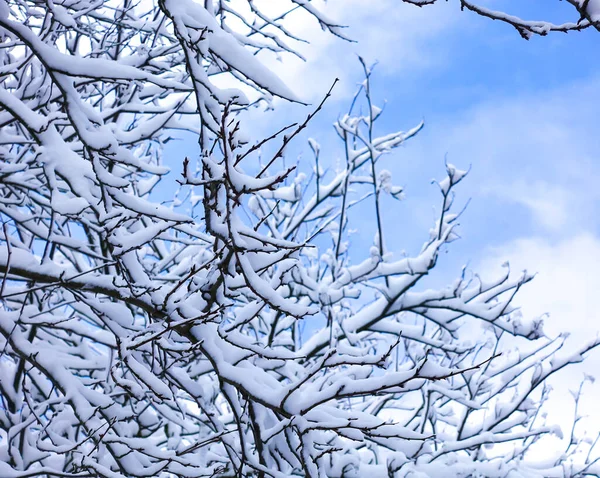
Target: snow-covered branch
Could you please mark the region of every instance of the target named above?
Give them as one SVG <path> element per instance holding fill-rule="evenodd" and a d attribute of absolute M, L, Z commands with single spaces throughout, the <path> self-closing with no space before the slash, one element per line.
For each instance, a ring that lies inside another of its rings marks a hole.
<path fill-rule="evenodd" d="M 557 463 L 529 463 L 527 451 L 542 437 L 559 431 L 537 413 L 549 394 L 546 380 L 600 345 L 598 339 L 562 356 L 565 337 L 546 338 L 540 319 L 526 320 L 512 303 L 533 276 L 509 272 L 488 283 L 465 268 L 451 285 L 433 290 L 426 285 L 443 251 L 457 238 L 460 209 L 454 204 L 455 192 L 468 173 L 450 164 L 439 181 L 440 207 L 420 250 L 401 255 L 386 223 L 404 192 L 384 167 L 384 160 L 421 131 L 421 122 L 404 131 L 378 133 L 381 114 L 371 90 L 372 70 L 363 62 L 365 77 L 349 110 L 335 122 L 342 159 L 337 167 L 314 140 L 308 141 L 316 163 L 284 167 L 285 150 L 321 109 L 322 102 L 304 120 L 264 138 L 246 139 L 239 111 L 278 98 L 300 101 L 259 59 L 261 52 L 299 54 L 293 46 L 301 40 L 287 19 L 302 10 L 333 35 L 344 37 L 343 28 L 306 0 L 282 1 L 277 13 L 254 0 L 236 2 L 179 0 L 142 1 L 0 0 L 0 476 L 196 477 L 207 476 L 289 477 L 408 476 L 508 475 L 559 476 Z M 196 134 L 201 149 L 197 158 L 181 158 L 180 185 L 174 201 L 159 202 L 154 195 L 167 172 L 162 149 L 175 129 Z M 352 243 L 353 210 L 357 206 L 371 205 L 374 217 L 357 225 L 373 232 L 373 244 Z M 599 465 L 589 456 L 572 464 L 576 473 L 596 474 Z M 577 7 L 593 23 L 592 1 Z M 584 446 L 571 432 L 570 454 Z M 226 75 L 238 88 L 223 88 L 220 80 Z"/>
<path fill-rule="evenodd" d="M 506 23 L 515 28 L 524 39 L 528 39 L 536 35 L 545 36 L 552 32 L 561 32 L 565 33 L 593 28 L 600 31 L 600 0 L 567 0 L 574 8 L 575 16 L 573 20 L 558 24 L 543 20 L 527 20 L 503 11 L 494 10 L 481 5 L 482 2 L 474 2 L 470 0 L 458 0 L 461 10 L 468 10 L 488 19 L 495 20 Z M 439 0 L 402 0 L 403 2 L 417 6 L 422 7 L 435 4 Z"/>

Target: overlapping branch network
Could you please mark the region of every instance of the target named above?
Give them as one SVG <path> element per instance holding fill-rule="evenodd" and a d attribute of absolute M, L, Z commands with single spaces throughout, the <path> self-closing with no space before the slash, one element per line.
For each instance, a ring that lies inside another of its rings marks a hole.
<path fill-rule="evenodd" d="M 343 30 L 304 1 L 290 1 L 289 9 L 271 17 L 250 0 L 238 11 L 228 3 L 165 0 L 158 3 L 0 0 L 0 106 L 0 214 L 3 224 L 0 246 L 0 476 L 124 477 L 265 476 L 404 476 L 414 471 L 434 476 L 462 473 L 507 476 L 510 471 L 535 473 L 537 468 L 524 460 L 527 450 L 542 436 L 554 431 L 537 413 L 547 396 L 544 380 L 599 344 L 594 340 L 571 355 L 557 357 L 565 338 L 545 339 L 539 321 L 524 321 L 510 301 L 531 275 L 504 276 L 488 284 L 466 271 L 449 287 L 432 291 L 421 284 L 433 271 L 441 249 L 457 237 L 453 190 L 466 174 L 450 164 L 440 186 L 442 206 L 423 248 L 413 257 L 397 257 L 387 241 L 384 202 L 403 193 L 381 166 L 382 158 L 418 133 L 423 126 L 379 136 L 373 128 L 382 112 L 371 100 L 370 69 L 350 111 L 335 123 L 345 158 L 335 171 L 314 140 L 315 169 L 276 171 L 286 147 L 307 122 L 251 144 L 242 141 L 238 111 L 252 103 L 239 91 L 215 87 L 217 75 L 229 74 L 255 88 L 263 102 L 274 95 L 293 100 L 293 94 L 251 54 L 261 50 L 292 51 L 286 44 L 296 39 L 280 20 L 302 8 L 335 35 Z M 201 147 L 199 158 L 182 162 L 182 186 L 201 207 L 200 219 L 171 201 L 162 204 L 149 196 L 164 174 L 163 147 L 173 129 L 196 133 Z M 349 217 L 355 205 L 373 203 L 376 239 L 367 253 L 349 255 Z M 496 455 L 486 445 L 516 442 L 511 454 Z M 559 460 L 538 471 L 542 476 L 564 476 Z M 271 158 L 257 166 L 258 150 L 278 141 Z M 505 337 L 522 338 L 519 354 L 506 352 Z M 590 458 L 574 464 L 577 474 L 598 470 Z"/>

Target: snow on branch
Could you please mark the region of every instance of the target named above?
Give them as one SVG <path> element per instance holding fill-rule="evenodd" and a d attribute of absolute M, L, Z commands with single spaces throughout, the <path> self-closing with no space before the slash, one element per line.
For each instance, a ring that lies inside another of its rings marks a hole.
<path fill-rule="evenodd" d="M 529 39 L 534 35 L 545 36 L 551 32 L 562 32 L 567 33 L 573 31 L 580 31 L 589 28 L 594 28 L 600 31 L 600 0 L 567 0 L 573 7 L 578 17 L 573 21 L 557 24 L 547 21 L 539 20 L 524 20 L 517 16 L 505 12 L 490 9 L 469 0 L 459 0 L 461 10 L 469 10 L 481 16 L 506 23 L 514 27 L 524 39 Z M 401 0 L 405 3 L 411 4 L 420 7 L 436 4 L 438 0 Z"/>
<path fill-rule="evenodd" d="M 250 88 L 261 102 L 276 96 L 297 102 L 292 92 L 258 61 L 262 51 L 296 53 L 292 45 L 301 40 L 285 20 L 301 9 L 334 35 L 343 36 L 343 28 L 306 0 L 282 1 L 278 14 L 257 1 L 63 1 L 0 0 L 0 477 L 232 477 L 461 476 L 562 476 L 560 461 L 530 462 L 528 451 L 547 435 L 560 433 L 540 413 L 549 394 L 547 379 L 600 345 L 597 338 L 566 355 L 564 337 L 546 338 L 541 320 L 524 318 L 514 303 L 533 276 L 509 272 L 488 283 L 466 269 L 448 286 L 433 290 L 426 284 L 442 254 L 459 236 L 455 193 L 468 173 L 450 164 L 438 182 L 441 207 L 419 250 L 403 254 L 390 234 L 390 222 L 404 192 L 383 164 L 423 129 L 423 122 L 403 130 L 379 133 L 381 114 L 371 90 L 372 69 L 362 61 L 365 77 L 349 110 L 334 123 L 342 159 L 337 167 L 315 140 L 308 141 L 315 163 L 285 167 L 285 149 L 321 110 L 322 102 L 303 121 L 249 142 L 238 112 L 254 103 L 242 93 Z M 175 129 L 198 135 L 199 156 L 181 159 L 179 186 L 173 201 L 159 202 L 155 193 L 164 187 L 164 146 Z M 568 451 L 574 473 L 598 474 L 598 463 L 577 451 L 594 449 L 572 434 Z M 353 242 L 352 226 L 372 231 L 373 244 Z M 352 215 L 357 205 L 371 205 L 373 213 L 364 220 Z M 220 74 L 239 82 L 238 90 L 220 88 Z M 590 2 L 578 6 L 593 21 Z"/>

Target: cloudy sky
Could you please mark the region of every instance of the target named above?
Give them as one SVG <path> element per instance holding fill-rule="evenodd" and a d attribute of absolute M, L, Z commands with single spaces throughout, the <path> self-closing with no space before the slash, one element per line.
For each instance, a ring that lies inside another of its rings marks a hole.
<path fill-rule="evenodd" d="M 434 206 L 439 204 L 438 194 L 430 179 L 444 177 L 444 158 L 463 169 L 471 168 L 471 173 L 458 192 L 458 203 L 471 202 L 461 221 L 462 240 L 451 244 L 439 265 L 441 279 L 454 278 L 465 263 L 486 277 L 496 274 L 507 259 L 515 272 L 525 269 L 539 274 L 516 298 L 526 316 L 548 315 L 545 329 L 549 335 L 570 331 L 572 344 L 578 344 L 600 331 L 600 308 L 596 306 L 600 284 L 600 139 L 598 124 L 600 89 L 600 67 L 596 59 L 600 48 L 600 33 L 590 31 L 537 37 L 525 42 L 512 27 L 460 11 L 457 1 L 444 2 L 421 9 L 392 0 L 330 0 L 322 6 L 329 16 L 348 26 L 347 34 L 358 43 L 348 43 L 321 32 L 311 19 L 296 17 L 294 27 L 312 41 L 310 46 L 300 46 L 309 61 L 286 57 L 279 61 L 262 57 L 303 100 L 317 103 L 336 77 L 340 79 L 333 96 L 307 133 L 318 140 L 333 162 L 342 152 L 330 125 L 345 109 L 362 76 L 356 53 L 370 63 L 378 61 L 373 80 L 375 101 L 387 106 L 379 125 L 381 133 L 410 128 L 424 118 L 426 126 L 422 133 L 399 151 L 383 160 L 397 183 L 405 187 L 407 199 L 387 211 L 388 248 L 416 253 L 434 219 Z M 558 22 L 577 20 L 567 2 L 542 0 L 481 2 L 533 20 L 543 19 Z M 586 365 L 559 377 L 555 411 L 556 421 L 567 423 L 572 408 L 567 389 L 576 387 L 585 370 L 593 374 L 600 369 L 600 351 Z M 274 124 L 303 119 L 309 109 L 278 102 L 276 117 L 251 122 L 253 134 L 273 131 Z M 589 386 L 585 412 L 594 415 L 594 422 L 600 425 L 600 412 L 595 410 L 600 384 Z M 366 226 L 356 240 L 372 241 L 372 232 Z M 305 142 L 297 147 L 301 151 L 310 158 Z"/>
<path fill-rule="evenodd" d="M 429 182 L 444 175 L 444 158 L 461 168 L 471 167 L 471 174 L 458 191 L 458 202 L 472 200 L 461 222 L 462 240 L 452 244 L 440 262 L 441 278 L 455 277 L 464 263 L 488 277 L 500 271 L 500 265 L 508 259 L 515 273 L 525 268 L 538 274 L 516 299 L 526 316 L 548 315 L 545 328 L 549 335 L 570 331 L 573 344 L 579 344 L 600 331 L 600 308 L 595 305 L 600 291 L 600 138 L 598 127 L 600 88 L 600 67 L 595 59 L 600 48 L 600 34 L 591 31 L 523 40 L 512 27 L 459 11 L 458 2 L 447 2 L 421 9 L 395 1 L 329 0 L 327 10 L 332 18 L 339 18 L 357 44 L 348 44 L 318 32 L 308 23 L 305 27 L 315 39 L 306 52 L 307 63 L 289 59 L 276 69 L 297 94 L 315 102 L 337 76 L 341 81 L 335 96 L 310 132 L 334 156 L 341 152 L 329 125 L 346 106 L 362 75 L 356 53 L 369 62 L 378 61 L 373 81 L 376 100 L 388 103 L 380 124 L 381 133 L 410 128 L 424 118 L 426 126 L 421 135 L 384 161 L 397 183 L 405 187 L 407 199 L 386 216 L 389 249 L 415 251 L 432 223 L 434 205 L 439 205 L 436 189 Z M 576 20 L 567 3 L 542 0 L 514 1 L 486 2 L 529 19 L 547 19 L 559 22 Z M 600 353 L 596 352 L 586 366 L 560 376 L 555 384 L 554 419 L 565 426 L 572 417 L 572 401 L 567 390 L 576 388 L 585 371 L 593 374 L 600 369 Z M 590 432 L 600 421 L 596 406 L 600 385 L 589 386 L 583 410 L 595 418 L 588 421 Z"/>
<path fill-rule="evenodd" d="M 343 80 L 335 102 L 321 117 L 323 124 L 311 133 L 327 144 L 326 121 L 331 122 L 360 79 L 360 67 L 353 53 L 360 53 L 368 62 L 379 61 L 373 81 L 378 102 L 387 101 L 381 132 L 409 128 L 423 118 L 427 124 L 423 132 L 409 144 L 385 160 L 396 181 L 405 186 L 407 198 L 388 219 L 387 230 L 391 233 L 390 248 L 413 250 L 431 223 L 437 193 L 429 179 L 443 176 L 444 157 L 461 168 L 471 167 L 471 174 L 458 191 L 458 202 L 472 199 L 461 223 L 462 240 L 452 244 L 440 264 L 442 276 L 453 277 L 464 263 L 488 277 L 498 272 L 503 261 L 509 260 L 514 271 L 526 270 L 538 272 L 537 278 L 524 289 L 517 300 L 526 316 L 548 315 L 545 329 L 550 336 L 568 330 L 573 344 L 579 344 L 600 331 L 600 309 L 596 304 L 600 288 L 600 136 L 598 132 L 600 69 L 595 59 L 600 48 L 600 34 L 594 32 L 560 34 L 524 41 L 512 27 L 458 11 L 458 2 L 447 2 L 421 9 L 391 1 L 329 0 L 330 15 L 349 25 L 348 32 L 359 44 L 346 44 L 320 35 L 307 64 L 295 63 L 281 74 L 299 94 L 310 97 L 323 92 L 335 76 Z M 567 3 L 542 0 L 512 1 L 485 3 L 531 19 L 576 20 Z M 586 366 L 560 376 L 555 384 L 554 420 L 565 425 L 572 416 L 572 402 L 567 391 L 576 387 L 585 370 L 593 375 L 600 369 L 600 353 L 596 352 Z M 595 418 L 587 421 L 590 431 L 600 422 L 596 405 L 600 387 L 597 383 L 589 387 L 584 410 Z"/>

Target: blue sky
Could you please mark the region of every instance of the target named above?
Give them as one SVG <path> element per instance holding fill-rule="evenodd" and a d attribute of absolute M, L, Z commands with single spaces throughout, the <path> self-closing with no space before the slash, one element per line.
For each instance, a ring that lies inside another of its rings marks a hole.
<path fill-rule="evenodd" d="M 598 128 L 600 88 L 600 32 L 590 31 L 523 40 L 511 26 L 459 11 L 458 1 L 443 2 L 421 9 L 392 0 L 329 0 L 324 8 L 330 16 L 349 26 L 347 34 L 359 43 L 346 43 L 322 32 L 309 18 L 296 17 L 294 26 L 313 42 L 302 48 L 308 59 L 307 63 L 288 56 L 279 61 L 262 57 L 298 95 L 315 104 L 337 76 L 341 80 L 333 97 L 306 133 L 317 139 L 333 162 L 342 152 L 330 124 L 345 110 L 357 83 L 362 80 L 357 52 L 369 62 L 379 61 L 373 80 L 375 103 L 387 102 L 385 115 L 379 123 L 381 133 L 410 128 L 425 118 L 425 131 L 381 164 L 392 172 L 396 183 L 405 186 L 407 200 L 388 206 L 388 248 L 416 253 L 432 222 L 440 198 L 430 179 L 444 177 L 444 158 L 461 168 L 473 167 L 470 175 L 458 191 L 458 204 L 472 200 L 461 222 L 461 240 L 451 245 L 439 264 L 440 282 L 456 277 L 464 263 L 488 277 L 499 272 L 499 265 L 509 259 L 514 270 L 538 271 L 538 278 L 517 297 L 525 315 L 551 314 L 545 325 L 549 335 L 569 330 L 574 344 L 600 331 L 600 310 L 595 303 L 600 287 L 600 135 Z M 543 0 L 501 0 L 481 3 L 532 19 L 549 19 L 557 22 L 578 20 L 566 2 Z M 304 118 L 311 109 L 276 101 L 276 113 L 253 112 L 248 132 L 258 138 L 282 124 Z M 569 406 L 566 390 L 576 386 L 584 370 L 592 373 L 600 368 L 600 353 L 596 353 L 585 367 L 561 377 L 557 384 L 556 418 L 560 422 Z M 595 423 L 600 423 L 600 412 L 593 410 L 593 395 L 600 394 L 597 383 L 589 391 L 587 413 L 593 414 Z M 308 159 L 311 155 L 304 135 L 290 152 Z M 355 241 L 371 242 L 373 230 L 363 227 Z M 179 145 L 168 154 L 193 153 L 194 145 Z"/>
<path fill-rule="evenodd" d="M 340 13 L 357 45 L 343 45 L 331 40 L 318 53 L 316 69 L 306 64 L 304 74 L 314 83 L 327 83 L 327 75 L 336 74 L 349 86 L 339 97 L 344 97 L 360 77 L 360 68 L 349 52 L 357 51 L 369 61 L 380 60 L 374 79 L 376 97 L 389 103 L 381 127 L 390 129 L 408 128 L 424 117 L 426 126 L 421 134 L 397 153 L 384 160 L 398 182 L 406 187 L 406 198 L 385 226 L 399 242 L 387 246 L 415 250 L 432 221 L 432 205 L 439 204 L 436 190 L 428 180 L 442 177 L 444 156 L 461 168 L 473 167 L 470 175 L 458 191 L 458 202 L 472 200 L 461 222 L 462 241 L 453 242 L 439 264 L 441 281 L 455 276 L 466 262 L 486 277 L 498 272 L 501 263 L 509 259 L 514 270 L 537 271 L 538 277 L 516 298 L 526 316 L 537 316 L 547 312 L 546 329 L 550 335 L 563 331 L 571 332 L 571 343 L 578 344 L 600 331 L 600 311 L 596 305 L 600 281 L 600 186 L 600 135 L 597 129 L 600 92 L 600 68 L 595 60 L 600 50 L 600 34 L 594 31 L 555 35 L 524 41 L 511 26 L 460 12 L 456 1 L 421 9 L 392 2 L 333 2 L 333 16 Z M 512 1 L 485 3 L 531 19 L 574 20 L 569 4 L 544 0 Z M 566 425 L 573 407 L 567 389 L 575 387 L 585 371 L 593 375 L 600 367 L 600 355 L 597 351 L 586 364 L 557 378 L 553 419 Z M 590 432 L 599 425 L 600 414 L 595 407 L 600 390 L 597 383 L 589 387 L 584 412 L 593 416 L 588 422 Z M 331 105 L 320 118 L 324 125 L 335 116 L 337 105 Z M 316 126 L 314 134 L 325 143 L 326 128 Z"/>

